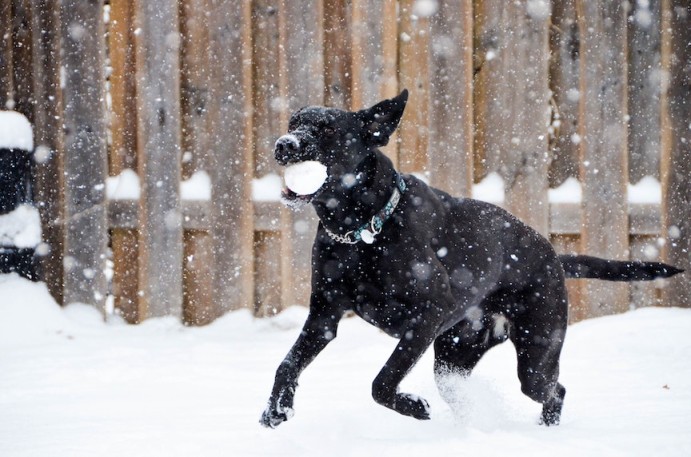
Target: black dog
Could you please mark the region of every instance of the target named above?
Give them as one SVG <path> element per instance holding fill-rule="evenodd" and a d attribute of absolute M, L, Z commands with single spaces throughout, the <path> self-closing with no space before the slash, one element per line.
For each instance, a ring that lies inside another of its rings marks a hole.
<path fill-rule="evenodd" d="M 277 370 L 271 397 L 260 421 L 262 425 L 274 428 L 293 415 L 293 398 L 300 373 L 336 335 L 339 319 L 349 310 L 401 341 L 374 380 L 371 392 L 376 402 L 405 415 L 420 419 L 429 419 L 429 405 L 424 399 L 397 390 L 400 383 L 429 346 L 434 344 L 436 380 L 449 373 L 469 374 L 486 351 L 510 338 L 517 351 L 519 377 L 524 394 L 543 405 L 541 422 L 547 425 L 558 424 L 566 389 L 558 382 L 559 358 L 567 326 L 567 296 L 564 277 L 582 277 L 624 281 L 667 277 L 682 271 L 670 266 L 651 262 L 617 262 L 585 256 L 558 256 L 547 239 L 501 208 L 485 202 L 455 198 L 408 175 L 402 177 L 378 147 L 386 145 L 403 114 L 408 94 L 405 90 L 398 96 L 356 113 L 321 107 L 302 108 L 290 118 L 289 133 L 277 140 L 274 157 L 282 166 L 315 159 L 327 167 L 328 179 L 314 195 L 300 196 L 285 190 L 283 197 L 291 204 L 311 202 L 321 222 L 313 246 L 312 283 L 309 316 L 299 337 Z"/>

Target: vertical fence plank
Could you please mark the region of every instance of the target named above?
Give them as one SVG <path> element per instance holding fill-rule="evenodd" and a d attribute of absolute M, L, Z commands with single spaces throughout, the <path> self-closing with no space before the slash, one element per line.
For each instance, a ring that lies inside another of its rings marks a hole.
<path fill-rule="evenodd" d="M 63 84 L 65 151 L 63 166 L 65 181 L 64 197 L 65 219 L 64 256 L 65 271 L 64 303 L 78 302 L 93 304 L 103 310 L 106 293 L 106 279 L 104 273 L 107 244 L 107 224 L 105 200 L 105 179 L 107 175 L 107 162 L 103 63 L 104 59 L 103 7 L 101 3 L 89 3 L 73 0 L 66 0 L 61 3 L 61 35 L 64 79 Z"/>
<path fill-rule="evenodd" d="M 582 280 L 574 280 L 566 280 L 569 305 L 569 322 L 574 323 L 587 318 L 589 310 L 585 305 L 582 295 Z M 578 254 L 580 245 L 580 236 L 566 235 L 551 235 L 551 241 L 555 249 L 558 254 L 569 254 L 571 255 Z"/>
<path fill-rule="evenodd" d="M 286 131 L 289 115 L 302 106 L 323 104 L 324 93 L 323 6 L 322 0 L 312 0 L 307 8 L 302 0 L 283 0 L 281 11 L 281 69 L 281 99 L 285 101 L 279 134 Z M 282 306 L 308 303 L 311 272 L 311 247 L 318 222 L 314 210 L 310 207 L 297 211 L 282 210 L 283 225 L 282 262 L 281 266 L 283 287 Z"/>
<path fill-rule="evenodd" d="M 275 141 L 280 135 L 280 120 L 282 108 L 280 88 L 279 67 L 279 0 L 254 0 L 252 4 L 252 18 L 254 107 L 254 115 L 253 124 L 255 151 L 254 165 L 256 176 L 262 176 L 271 172 L 276 172 L 278 167 L 273 158 L 273 148 Z"/>
<path fill-rule="evenodd" d="M 581 96 L 579 88 L 580 62 L 580 52 L 578 23 L 576 13 L 576 0 L 558 0 L 553 2 L 552 23 L 550 39 L 552 55 L 550 66 L 550 79 L 555 109 L 552 125 L 552 141 L 551 145 L 552 161 L 549 172 L 550 187 L 557 187 L 569 177 L 578 177 L 579 165 L 579 100 Z"/>
<path fill-rule="evenodd" d="M 581 41 L 581 53 L 584 63 L 581 75 L 583 120 L 581 128 L 581 180 L 583 184 L 583 226 L 582 239 L 584 252 L 606 258 L 619 259 L 628 259 L 628 210 L 626 185 L 628 181 L 626 127 L 625 113 L 627 109 L 626 28 L 626 11 L 623 3 L 603 1 L 579 0 L 579 22 Z M 584 295 L 590 310 L 590 317 L 625 311 L 628 307 L 629 294 L 627 284 L 606 284 L 589 280 L 584 289 Z"/>
<path fill-rule="evenodd" d="M 13 78 L 14 74 L 12 62 L 13 58 L 12 25 L 13 21 L 12 10 L 12 1 L 5 0 L 0 3 L 0 110 L 10 110 L 14 108 L 14 85 Z"/>
<path fill-rule="evenodd" d="M 255 299 L 254 312 L 256 316 L 263 317 L 274 315 L 282 309 L 282 291 L 280 286 L 281 268 L 281 263 L 276 261 L 276 253 L 281 251 L 282 238 L 280 232 L 272 231 L 257 231 L 255 235 Z M 279 283 L 277 288 L 275 279 L 279 279 Z"/>
<path fill-rule="evenodd" d="M 349 2 L 345 0 L 323 0 L 324 4 L 324 64 L 325 90 L 324 103 L 328 106 L 346 109 L 351 108 L 351 55 L 349 51 L 351 45 L 349 29 Z"/>
<path fill-rule="evenodd" d="M 205 231 L 186 230 L 184 234 L 183 278 L 184 282 L 182 319 L 185 324 L 192 325 L 207 325 L 220 315 L 219 308 L 214 296 L 213 271 L 213 265 L 208 264 L 213 258 L 213 238 Z"/>
<path fill-rule="evenodd" d="M 569 177 L 578 176 L 579 166 L 579 100 L 581 96 L 579 79 L 580 71 L 580 52 L 578 23 L 576 11 L 576 0 L 557 0 L 552 2 L 552 26 L 550 32 L 550 47 L 552 55 L 550 63 L 550 87 L 553 95 L 552 101 L 554 110 L 552 117 L 550 150 L 552 158 L 549 170 L 549 187 L 558 187 Z M 569 298 L 569 317 L 571 322 L 582 320 L 587 316 L 587 310 L 583 302 L 581 292 L 582 280 L 566 281 Z M 552 235 L 552 243 L 559 253 L 578 253 L 580 244 L 579 236 Z"/>
<path fill-rule="evenodd" d="M 382 91 L 380 95 L 382 99 L 387 98 L 391 98 L 398 94 L 398 48 L 399 38 L 397 21 L 391 20 L 384 20 L 382 35 L 382 54 L 383 64 L 382 68 L 383 84 Z M 398 162 L 398 135 L 396 132 L 390 139 L 389 144 L 381 149 L 397 166 Z M 382 0 L 382 18 L 392 18 L 397 17 L 397 13 L 398 5 L 397 0 Z"/>
<path fill-rule="evenodd" d="M 505 44 L 506 14 L 504 0 L 474 0 L 474 92 L 473 99 L 474 103 L 475 137 L 474 147 L 475 159 L 475 167 L 474 178 L 476 182 L 484 178 L 487 173 L 500 170 L 502 145 L 509 143 L 504 138 L 505 128 L 495 128 L 506 123 L 505 116 L 496 96 L 503 90 L 509 90 L 513 93 L 512 89 L 507 87 L 502 78 L 501 64 L 502 48 Z"/>
<path fill-rule="evenodd" d="M 137 165 L 136 149 L 137 139 L 137 124 L 135 84 L 136 86 L 135 49 L 134 0 L 120 0 L 111 3 L 110 18 L 108 34 L 109 42 L 109 55 L 111 68 L 110 81 L 110 92 L 112 103 L 112 110 L 110 114 L 111 145 L 111 151 L 109 155 L 110 174 L 117 175 L 124 169 L 136 169 Z"/>
<path fill-rule="evenodd" d="M 209 0 L 209 12 L 210 62 L 212 73 L 210 100 L 212 142 L 215 167 L 210 171 L 212 183 L 212 227 L 215 260 L 214 285 L 216 299 L 224 312 L 243 307 L 251 308 L 253 304 L 253 211 L 251 199 L 251 179 L 254 168 L 252 156 L 252 121 L 251 16 L 250 2 L 237 2 L 233 0 Z"/>
<path fill-rule="evenodd" d="M 660 96 L 662 72 L 661 63 L 661 0 L 653 0 L 644 2 L 631 2 L 632 9 L 629 15 L 628 26 L 628 71 L 629 81 L 628 102 L 629 124 L 628 137 L 630 181 L 635 183 L 645 176 L 650 175 L 659 178 L 660 157 L 661 121 Z"/>
<path fill-rule="evenodd" d="M 360 109 L 374 104 L 382 98 L 389 76 L 385 71 L 386 62 L 384 54 L 385 40 L 385 23 L 394 21 L 385 18 L 384 12 L 386 5 L 380 0 L 353 0 L 352 5 L 351 47 L 352 51 L 351 56 L 352 63 L 351 78 L 352 109 Z"/>
<path fill-rule="evenodd" d="M 491 1 L 478 4 L 481 27 L 477 44 L 480 55 L 479 90 L 477 107 L 479 139 L 477 146 L 484 151 L 485 171 L 499 171 L 506 182 L 506 204 L 514 214 L 544 234 L 548 233 L 549 209 L 547 199 L 547 172 L 550 161 L 548 150 L 549 99 L 548 74 L 548 28 L 551 10 L 549 2 L 507 2 Z"/>
<path fill-rule="evenodd" d="M 630 289 L 630 302 L 632 308 L 636 308 L 660 305 L 659 286 L 656 281 L 639 281 L 631 284 Z M 631 259 L 643 261 L 660 261 L 657 243 L 658 237 L 647 235 L 636 235 L 630 237 Z"/>
<path fill-rule="evenodd" d="M 473 13 L 471 0 L 444 0 L 439 3 L 439 10 L 432 13 L 431 22 L 430 117 L 430 171 L 432 184 L 457 196 L 471 196 L 473 165 L 473 129 L 472 106 L 473 79 L 472 62 L 472 21 Z"/>
<path fill-rule="evenodd" d="M 211 159 L 211 141 L 209 103 L 210 68 L 209 55 L 208 5 L 206 0 L 185 0 L 180 3 L 181 62 L 181 96 L 182 146 L 183 150 L 182 171 L 183 178 L 189 178 L 196 170 L 208 170 L 216 166 Z M 212 249 L 213 241 L 209 231 L 189 230 L 184 233 L 183 303 L 183 322 L 192 325 L 202 325 L 207 324 L 220 315 L 220 307 L 213 294 L 213 273 L 215 269 Z"/>
<path fill-rule="evenodd" d="M 209 153 L 211 145 L 211 138 L 209 130 L 209 97 L 210 71 L 209 52 L 208 7 L 207 0 L 181 0 L 180 5 L 180 22 L 181 50 L 180 54 L 182 143 L 183 152 L 182 169 L 183 180 L 189 178 L 195 171 L 208 169 L 214 166 Z"/>
<path fill-rule="evenodd" d="M 548 151 L 548 127 L 550 123 L 549 90 L 548 74 L 549 62 L 548 30 L 551 10 L 549 2 L 538 2 L 514 3 L 508 9 L 508 17 L 512 18 L 503 48 L 505 52 L 497 58 L 502 62 L 503 85 L 511 91 L 502 90 L 498 95 L 508 118 L 506 123 L 500 124 L 509 136 L 509 143 L 501 145 L 503 150 L 502 170 L 506 185 L 506 202 L 509 209 L 519 218 L 547 237 L 549 232 L 549 207 L 547 197 L 548 171 L 551 158 Z"/>
<path fill-rule="evenodd" d="M 34 111 L 35 101 L 33 93 L 32 50 L 31 9 L 30 4 L 30 0 L 15 0 L 13 3 L 13 35 L 12 42 L 14 51 L 12 68 L 15 74 L 13 79 L 14 81 L 15 105 L 13 109 L 25 115 L 32 124 L 34 123 Z"/>
<path fill-rule="evenodd" d="M 663 199 L 662 218 L 663 235 L 666 241 L 663 256 L 665 261 L 687 270 L 686 274 L 671 279 L 664 289 L 664 304 L 672 306 L 691 306 L 691 215 L 691 187 L 689 181 L 691 174 L 691 135 L 689 124 L 691 117 L 691 65 L 691 6 L 686 0 L 665 0 L 665 26 L 663 26 L 665 47 L 663 54 L 664 66 L 670 77 L 663 91 L 665 114 L 663 118 L 663 130 L 667 135 L 663 138 L 662 161 Z"/>
<path fill-rule="evenodd" d="M 281 71 L 283 98 L 285 102 L 284 110 L 285 116 L 283 128 L 287 129 L 287 121 L 290 114 L 303 106 L 323 104 L 325 79 L 324 72 L 324 40 L 325 36 L 323 19 L 324 11 L 323 0 L 311 0 L 306 9 L 304 1 L 296 0 L 282 0 L 281 48 L 282 52 L 281 62 L 286 68 Z"/>
<path fill-rule="evenodd" d="M 137 169 L 136 147 L 137 137 L 136 80 L 134 30 L 134 0 L 123 0 L 111 3 L 109 30 L 109 54 L 111 66 L 110 83 L 111 107 L 110 117 L 111 147 L 109 155 L 110 175 L 117 175 L 125 169 Z M 127 322 L 134 323 L 140 322 L 138 300 L 139 280 L 138 249 L 140 243 L 136 229 L 116 228 L 111 231 L 111 247 L 114 265 L 112 292 L 114 296 L 114 308 Z"/>
<path fill-rule="evenodd" d="M 62 134 L 62 100 L 59 77 L 60 72 L 59 49 L 60 24 L 59 9 L 59 0 L 33 0 L 31 4 L 33 29 L 42 32 L 32 34 L 33 39 L 34 97 L 37 102 L 34 113 L 35 121 L 34 129 L 35 141 L 35 176 L 34 199 L 39 209 L 41 217 L 43 240 L 47 249 L 40 251 L 38 270 L 40 276 L 47 284 L 49 291 L 58 303 L 63 303 L 64 271 L 63 255 L 64 245 L 64 209 L 62 205 L 64 198 L 64 176 L 62 172 L 64 157 L 64 144 Z"/>
<path fill-rule="evenodd" d="M 407 88 L 410 92 L 407 107 L 402 119 L 399 134 L 400 143 L 399 148 L 399 167 L 403 172 L 428 173 L 429 119 L 429 96 L 430 92 L 429 71 L 429 43 L 430 29 L 429 18 L 418 16 L 414 10 L 415 2 L 411 0 L 402 0 L 399 4 L 399 33 L 400 37 L 399 48 L 399 89 Z"/>
<path fill-rule="evenodd" d="M 137 35 L 136 64 L 137 68 L 138 160 L 141 189 L 139 220 L 140 252 L 139 284 L 140 294 L 140 312 L 142 317 L 153 317 L 167 315 L 180 316 L 182 308 L 182 221 L 179 195 L 181 144 L 180 134 L 179 61 L 180 37 L 178 27 L 178 1 L 170 0 L 154 2 L 140 0 L 135 3 Z"/>
<path fill-rule="evenodd" d="M 274 143 L 286 126 L 284 101 L 281 97 L 285 95 L 281 89 L 282 73 L 292 70 L 281 66 L 281 13 L 282 5 L 280 0 L 255 0 L 252 4 L 253 85 L 254 115 L 253 123 L 254 139 L 254 176 L 262 176 L 269 173 L 280 173 L 273 155 Z M 287 270 L 281 267 L 290 261 L 286 258 L 290 232 L 286 230 L 275 232 L 256 233 L 254 238 L 256 259 L 255 264 L 255 312 L 276 314 L 282 307 L 282 297 L 291 289 L 285 285 Z M 281 220 L 287 216 L 282 213 Z M 268 255 L 272 250 L 274 255 Z"/>

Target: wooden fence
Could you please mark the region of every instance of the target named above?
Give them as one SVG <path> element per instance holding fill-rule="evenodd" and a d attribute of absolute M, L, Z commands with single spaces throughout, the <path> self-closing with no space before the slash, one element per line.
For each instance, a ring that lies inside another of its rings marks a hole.
<path fill-rule="evenodd" d="M 554 240 L 559 251 L 588 253 L 610 258 L 663 259 L 688 269 L 691 244 L 690 47 L 691 9 L 687 0 L 616 1 L 594 0 L 162 0 L 152 1 L 2 0 L 0 15 L 0 105 L 24 113 L 35 126 L 36 159 L 35 197 L 42 214 L 44 239 L 51 249 L 40 263 L 43 278 L 61 303 L 84 302 L 103 308 L 112 295 L 115 309 L 131 322 L 162 315 L 177 315 L 190 324 L 205 324 L 226 311 L 246 307 L 263 316 L 308 300 L 310 241 L 316 225 L 311 209 L 293 214 L 276 201 L 252 197 L 255 179 L 281 172 L 272 160 L 272 143 L 285 131 L 290 112 L 304 105 L 318 104 L 357 109 L 409 88 L 410 101 L 396 140 L 386 150 L 402 171 L 423 174 L 433 184 L 458 195 L 471 196 L 472 186 L 494 171 L 505 183 L 504 206 Z M 570 284 L 572 320 L 648 305 L 691 305 L 691 280 L 683 276 L 667 282 L 629 285 L 586 281 Z M 131 168 L 139 175 L 139 198 L 109 199 L 105 181 Z M 661 199 L 646 204 L 627 197 L 627 185 L 649 175 L 661 182 Z M 211 197 L 181 198 L 181 183 L 202 170 L 209 177 Z M 560 186 L 569 176 L 580 179 L 582 198 L 550 201 L 548 189 Z"/>

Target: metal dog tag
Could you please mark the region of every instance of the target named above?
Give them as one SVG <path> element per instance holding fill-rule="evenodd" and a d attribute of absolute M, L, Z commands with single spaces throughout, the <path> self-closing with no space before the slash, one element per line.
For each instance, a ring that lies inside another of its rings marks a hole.
<path fill-rule="evenodd" d="M 375 240 L 375 235 L 370 231 L 366 229 L 360 233 L 361 240 L 368 244 L 373 244 Z"/>

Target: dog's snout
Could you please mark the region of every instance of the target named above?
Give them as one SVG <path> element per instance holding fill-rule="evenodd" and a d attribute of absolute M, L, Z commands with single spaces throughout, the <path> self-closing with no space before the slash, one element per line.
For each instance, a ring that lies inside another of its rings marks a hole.
<path fill-rule="evenodd" d="M 286 165 L 291 162 L 291 159 L 295 160 L 297 154 L 300 146 L 298 138 L 292 134 L 287 134 L 282 136 L 276 141 L 274 153 L 276 161 L 281 165 Z"/>

